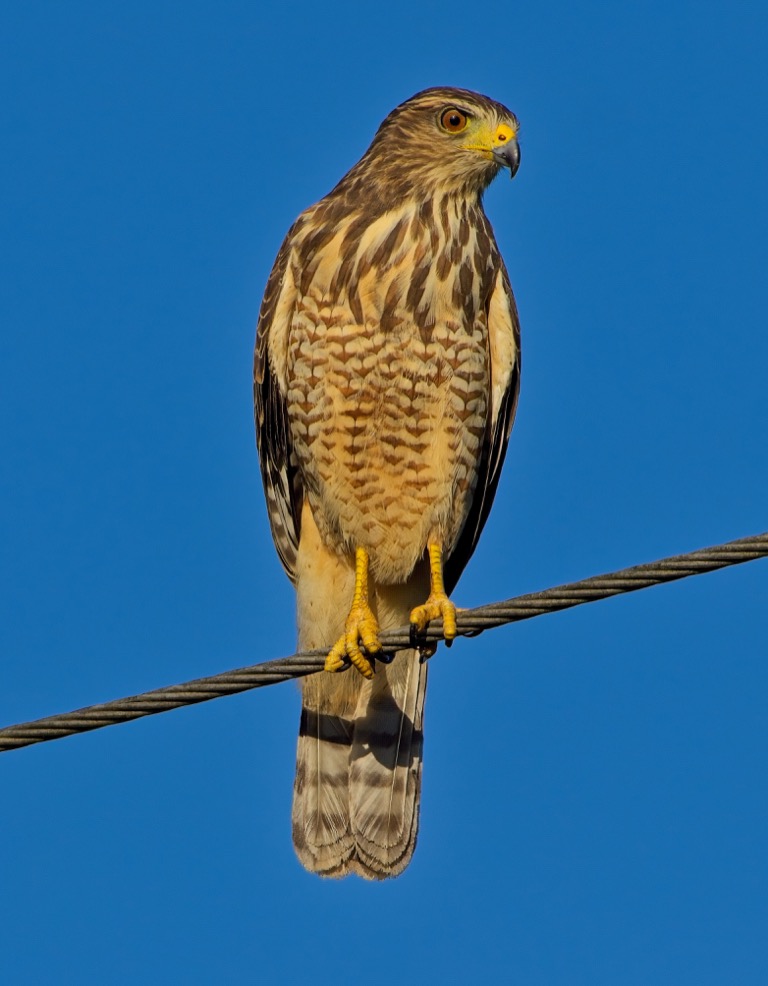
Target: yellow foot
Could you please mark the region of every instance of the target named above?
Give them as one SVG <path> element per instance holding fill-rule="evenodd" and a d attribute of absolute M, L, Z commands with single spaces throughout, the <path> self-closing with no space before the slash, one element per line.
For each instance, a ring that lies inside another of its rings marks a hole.
<path fill-rule="evenodd" d="M 368 603 L 368 555 L 364 548 L 356 548 L 356 568 L 354 596 L 351 609 L 345 624 L 345 633 L 335 644 L 326 658 L 325 671 L 334 672 L 343 669 L 350 661 L 365 678 L 372 678 L 374 673 L 372 658 L 381 652 L 378 622 Z M 362 653 L 360 644 L 365 648 L 367 656 Z"/>
<path fill-rule="evenodd" d="M 410 616 L 412 638 L 424 633 L 430 621 L 442 617 L 443 625 L 443 635 L 448 647 L 457 635 L 456 616 L 456 607 L 448 598 L 444 588 L 442 565 L 442 550 L 439 544 L 429 543 L 428 548 L 430 571 L 430 594 L 426 603 L 413 609 Z M 434 654 L 434 648 L 430 651 Z"/>
<path fill-rule="evenodd" d="M 443 635 L 446 642 L 449 646 L 457 635 L 456 618 L 456 607 L 443 592 L 442 594 L 431 594 L 426 603 L 413 609 L 410 616 L 412 630 L 416 635 L 421 634 L 425 631 L 432 620 L 443 618 Z"/>
<path fill-rule="evenodd" d="M 350 661 L 366 679 L 373 677 L 374 671 L 372 663 L 361 651 L 360 644 L 364 645 L 367 655 L 373 657 L 381 651 L 378 622 L 366 601 L 354 604 L 346 621 L 344 634 L 336 643 L 326 658 L 325 670 L 333 672 L 342 670 Z"/>

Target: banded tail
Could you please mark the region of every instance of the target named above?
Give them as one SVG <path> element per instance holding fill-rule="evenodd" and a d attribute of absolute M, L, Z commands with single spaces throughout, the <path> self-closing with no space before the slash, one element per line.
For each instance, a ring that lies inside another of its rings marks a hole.
<path fill-rule="evenodd" d="M 389 666 L 377 661 L 375 677 L 368 681 L 353 669 L 334 674 L 322 672 L 304 680 L 292 817 L 294 847 L 305 869 L 329 877 L 341 877 L 354 873 L 369 880 L 398 876 L 410 862 L 416 843 L 420 799 L 423 738 L 423 716 L 428 666 L 415 650 L 400 651 Z M 354 588 L 354 568 L 349 561 L 325 551 L 303 559 L 300 548 L 297 581 L 300 650 L 324 647 L 341 635 Z M 425 578 L 420 571 L 411 584 L 375 588 L 371 602 L 383 630 L 408 624 L 411 607 L 424 598 Z"/>

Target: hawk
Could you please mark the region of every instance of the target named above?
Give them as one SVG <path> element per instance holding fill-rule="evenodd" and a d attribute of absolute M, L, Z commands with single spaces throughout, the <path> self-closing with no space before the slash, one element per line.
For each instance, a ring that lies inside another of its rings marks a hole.
<path fill-rule="evenodd" d="M 329 194 L 298 217 L 281 246 L 266 287 L 258 321 L 254 365 L 255 419 L 261 470 L 272 534 L 282 565 L 296 588 L 299 649 L 330 648 L 324 671 L 304 679 L 292 816 L 294 849 L 306 869 L 331 878 L 354 873 L 372 880 L 399 875 L 411 860 L 416 840 L 420 797 L 427 648 L 416 646 L 430 620 L 441 618 L 446 642 L 456 635 L 456 608 L 448 597 L 475 548 L 495 494 L 516 408 L 520 366 L 519 324 L 509 278 L 481 203 L 484 190 L 504 166 L 514 175 L 519 165 L 518 120 L 506 107 L 480 94 L 456 88 L 431 88 L 413 96 L 386 116 L 366 153 Z M 401 651 L 390 661 L 382 654 L 379 632 L 411 623 L 414 649 Z"/>

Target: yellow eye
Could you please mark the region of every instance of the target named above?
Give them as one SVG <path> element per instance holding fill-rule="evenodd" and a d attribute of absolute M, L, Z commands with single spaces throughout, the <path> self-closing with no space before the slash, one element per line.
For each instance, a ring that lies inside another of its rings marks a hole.
<path fill-rule="evenodd" d="M 440 124 L 444 130 L 450 133 L 458 133 L 464 130 L 468 124 L 468 118 L 465 113 L 455 108 L 451 107 L 442 112 L 440 118 Z"/>

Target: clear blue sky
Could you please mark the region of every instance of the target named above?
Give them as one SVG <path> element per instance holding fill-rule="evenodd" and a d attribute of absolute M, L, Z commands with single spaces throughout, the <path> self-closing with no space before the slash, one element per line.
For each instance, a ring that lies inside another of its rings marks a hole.
<path fill-rule="evenodd" d="M 523 394 L 500 491 L 480 548 L 454 596 L 461 606 L 489 601 L 768 529 L 766 261 L 768 250 L 768 75 L 765 62 L 768 11 L 756 3 L 626 3 L 294 3 L 279 11 L 249 2 L 58 3 L 27 0 L 0 14 L 3 155 L 0 159 L 0 723 L 18 722 L 292 652 L 294 645 L 293 595 L 272 547 L 262 498 L 251 420 L 251 353 L 258 302 L 276 250 L 297 212 L 323 195 L 364 150 L 385 112 L 417 90 L 440 83 L 476 88 L 508 104 L 522 119 L 522 165 L 516 181 L 499 180 L 486 201 L 519 300 L 524 339 Z M 403 878 L 385 885 L 322 882 L 301 870 L 291 851 L 289 816 L 299 697 L 292 683 L 0 757 L 0 965 L 4 982 L 15 984 L 258 983 L 514 982 L 527 985 L 768 982 L 768 741 L 768 562 L 757 563 L 497 631 L 436 656 L 428 695 L 422 827 L 415 860 Z"/>

